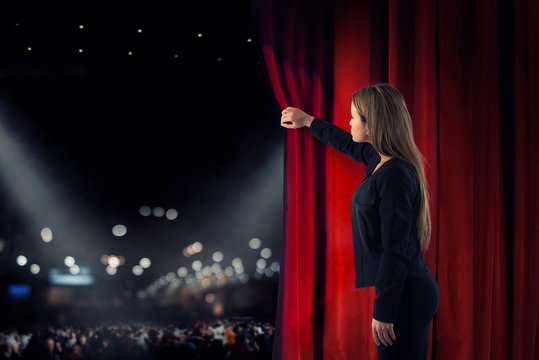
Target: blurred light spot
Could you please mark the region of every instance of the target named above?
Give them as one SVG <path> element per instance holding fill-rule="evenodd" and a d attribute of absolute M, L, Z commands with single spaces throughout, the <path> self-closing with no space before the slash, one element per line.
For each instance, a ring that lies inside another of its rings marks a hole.
<path fill-rule="evenodd" d="M 133 274 L 137 276 L 141 275 L 143 273 L 143 269 L 142 266 L 138 265 L 135 265 L 132 269 Z"/>
<path fill-rule="evenodd" d="M 203 275 L 202 271 L 197 271 L 196 270 L 195 275 L 197 279 L 201 279 L 204 278 L 204 273 Z"/>
<path fill-rule="evenodd" d="M 197 35 L 198 37 L 202 37 L 202 33 L 198 33 Z"/>
<path fill-rule="evenodd" d="M 173 220 L 177 218 L 178 217 L 178 213 L 177 210 L 173 209 L 170 209 L 166 211 L 166 218 L 170 220 Z"/>
<path fill-rule="evenodd" d="M 107 274 L 111 275 L 115 275 L 117 271 L 116 267 L 113 267 L 109 265 L 110 266 L 107 266 L 106 270 Z"/>
<path fill-rule="evenodd" d="M 151 215 L 152 211 L 150 207 L 145 205 L 144 205 L 139 208 L 139 213 L 143 216 L 147 216 Z"/>
<path fill-rule="evenodd" d="M 273 262 L 270 266 L 271 270 L 274 272 L 279 272 L 280 268 L 280 266 L 278 262 L 277 261 Z"/>
<path fill-rule="evenodd" d="M 215 300 L 215 295 L 212 293 L 207 293 L 205 297 L 205 301 L 208 303 L 213 303 Z"/>
<path fill-rule="evenodd" d="M 243 265 L 239 266 L 234 268 L 234 269 L 237 274 L 241 274 L 244 273 L 244 269 Z"/>
<path fill-rule="evenodd" d="M 223 260 L 223 256 L 222 252 L 218 251 L 217 251 L 213 253 L 212 258 L 215 262 L 219 262 Z"/>
<path fill-rule="evenodd" d="M 119 266 L 123 265 L 125 263 L 125 259 L 124 256 L 120 255 L 119 257 L 118 255 L 119 262 Z"/>
<path fill-rule="evenodd" d="M 225 268 L 224 272 L 226 276 L 230 277 L 234 275 L 234 268 L 231 266 L 227 266 L 229 267 Z"/>
<path fill-rule="evenodd" d="M 264 269 L 266 266 L 266 260 L 264 259 L 260 259 L 258 260 L 257 260 L 256 264 L 257 268 L 259 268 Z"/>
<path fill-rule="evenodd" d="M 269 277 L 271 277 L 273 274 L 273 272 L 270 268 L 266 268 L 264 271 L 266 276 Z"/>
<path fill-rule="evenodd" d="M 83 49 L 79 49 L 78 52 L 81 53 L 83 52 Z"/>
<path fill-rule="evenodd" d="M 19 255 L 16 259 L 16 261 L 18 265 L 23 266 L 27 264 L 27 258 L 25 256 L 21 255 Z"/>
<path fill-rule="evenodd" d="M 192 269 L 196 271 L 197 271 L 201 270 L 202 266 L 202 262 L 198 260 L 195 260 L 192 264 Z"/>
<path fill-rule="evenodd" d="M 110 256 L 108 260 L 108 262 L 109 266 L 115 268 L 119 266 L 120 265 L 120 261 L 119 261 L 118 257 L 114 256 Z"/>
<path fill-rule="evenodd" d="M 33 49 L 30 47 L 28 47 L 27 50 L 30 51 Z"/>
<path fill-rule="evenodd" d="M 254 238 L 250 240 L 249 243 L 250 248 L 254 249 L 258 249 L 261 245 L 261 242 L 259 238 Z"/>
<path fill-rule="evenodd" d="M 262 249 L 260 253 L 262 258 L 266 258 L 266 259 L 270 257 L 271 257 L 272 252 L 271 249 L 267 248 L 263 248 L 265 249 Z"/>
<path fill-rule="evenodd" d="M 151 264 L 151 260 L 149 258 L 145 257 L 140 259 L 139 263 L 142 268 L 149 268 Z"/>
<path fill-rule="evenodd" d="M 202 273 L 206 276 L 211 276 L 212 274 L 211 266 L 206 266 L 202 269 Z"/>
<path fill-rule="evenodd" d="M 79 29 L 83 29 L 85 27 L 83 25 L 79 25 Z"/>
<path fill-rule="evenodd" d="M 168 272 L 166 276 L 166 280 L 169 282 L 173 281 L 176 277 L 176 274 L 173 272 Z"/>
<path fill-rule="evenodd" d="M 39 265 L 35 264 L 32 264 L 30 267 L 30 271 L 34 274 L 38 274 L 40 272 L 40 268 Z"/>
<path fill-rule="evenodd" d="M 113 235 L 117 236 L 118 237 L 124 236 L 127 232 L 127 227 L 121 224 L 118 224 L 113 227 L 112 230 Z"/>
<path fill-rule="evenodd" d="M 130 51 L 128 53 L 129 56 L 133 55 L 133 53 L 134 52 Z"/>
<path fill-rule="evenodd" d="M 239 258 L 234 258 L 232 261 L 232 265 L 235 267 L 243 266 L 242 265 L 242 260 Z"/>
<path fill-rule="evenodd" d="M 108 260 L 109 256 L 107 255 L 102 255 L 101 258 L 101 262 L 103 265 L 107 265 L 108 264 Z"/>
<path fill-rule="evenodd" d="M 136 295 L 139 300 L 143 300 L 145 299 L 147 295 L 145 291 L 143 289 L 139 289 L 136 293 Z"/>
<path fill-rule="evenodd" d="M 197 241 L 198 242 L 193 243 L 192 248 L 193 251 L 197 253 L 201 252 L 203 248 L 203 247 L 201 243 Z"/>
<path fill-rule="evenodd" d="M 70 272 L 75 275 L 79 273 L 80 269 L 78 265 L 74 265 L 69 268 L 69 270 Z"/>
<path fill-rule="evenodd" d="M 215 263 L 211 265 L 212 272 L 217 273 L 221 272 L 221 267 L 219 263 Z"/>
<path fill-rule="evenodd" d="M 71 256 L 66 256 L 64 260 L 64 264 L 69 267 L 72 267 L 75 263 L 75 259 Z"/>
<path fill-rule="evenodd" d="M 251 42 L 252 40 L 253 39 L 249 38 L 248 37 L 247 42 Z"/>
<path fill-rule="evenodd" d="M 153 210 L 153 215 L 157 217 L 161 217 L 165 214 L 165 210 L 161 207 L 155 207 Z"/>
<path fill-rule="evenodd" d="M 205 278 L 201 279 L 201 285 L 203 288 L 207 288 L 211 286 L 212 280 L 209 278 Z"/>
<path fill-rule="evenodd" d="M 185 267 L 180 267 L 177 271 L 178 276 L 183 277 L 185 277 L 188 273 L 188 269 Z"/>
<path fill-rule="evenodd" d="M 138 29 L 138 31 L 137 29 L 138 33 L 142 33 L 142 29 Z"/>
<path fill-rule="evenodd" d="M 43 241 L 47 243 L 51 241 L 52 241 L 53 237 L 51 229 L 47 227 L 46 227 L 41 230 L 41 237 Z"/>

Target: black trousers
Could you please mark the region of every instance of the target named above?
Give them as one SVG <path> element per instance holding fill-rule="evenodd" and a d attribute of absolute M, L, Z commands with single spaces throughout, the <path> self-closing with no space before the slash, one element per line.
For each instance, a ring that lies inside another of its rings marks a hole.
<path fill-rule="evenodd" d="M 398 317 L 394 324 L 394 330 L 396 338 L 391 346 L 387 346 L 382 343 L 377 347 L 378 360 L 405 360 L 427 360 L 428 332 L 429 326 L 438 308 L 440 294 L 438 286 L 435 279 L 429 269 L 427 276 L 419 278 L 408 276 L 405 282 L 399 310 Z"/>

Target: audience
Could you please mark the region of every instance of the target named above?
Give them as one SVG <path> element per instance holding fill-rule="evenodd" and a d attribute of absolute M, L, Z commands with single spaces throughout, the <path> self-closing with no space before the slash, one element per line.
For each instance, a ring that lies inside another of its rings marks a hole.
<path fill-rule="evenodd" d="M 208 360 L 271 360 L 275 327 L 271 323 L 242 319 L 221 319 L 209 322 L 201 321 L 170 324 L 131 322 L 110 322 L 99 324 L 88 324 L 61 326 L 60 327 L 42 324 L 14 329 L 0 330 L 0 360 L 7 359 L 94 360 L 130 359 L 139 360 L 161 359 Z"/>

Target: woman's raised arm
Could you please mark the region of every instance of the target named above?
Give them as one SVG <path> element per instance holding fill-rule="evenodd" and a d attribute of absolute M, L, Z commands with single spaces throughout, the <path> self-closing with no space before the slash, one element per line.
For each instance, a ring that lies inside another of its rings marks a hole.
<path fill-rule="evenodd" d="M 374 148 L 369 142 L 354 142 L 351 133 L 333 124 L 315 117 L 307 114 L 298 108 L 288 107 L 282 111 L 281 124 L 284 128 L 295 129 L 305 126 L 309 127 L 309 133 L 321 141 L 331 146 L 337 150 L 366 165 L 374 161 L 379 162 L 379 155 Z"/>

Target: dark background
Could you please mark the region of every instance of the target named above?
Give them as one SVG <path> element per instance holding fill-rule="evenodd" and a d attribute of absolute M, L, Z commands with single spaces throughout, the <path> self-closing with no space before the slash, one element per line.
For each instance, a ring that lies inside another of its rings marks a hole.
<path fill-rule="evenodd" d="M 171 314 L 200 316 L 214 311 L 204 303 L 204 294 L 213 292 L 224 306 L 224 314 L 274 317 L 278 272 L 265 276 L 255 272 L 262 247 L 272 249 L 266 265 L 279 261 L 282 199 L 283 142 L 280 114 L 263 67 L 260 48 L 251 17 L 249 1 L 235 1 L 229 4 L 210 3 L 157 6 L 104 8 L 72 5 L 67 8 L 3 7 L 0 12 L 0 130 L 5 137 L 0 147 L 6 156 L 0 158 L 0 236 L 6 245 L 0 257 L 2 303 L 12 310 L 10 320 L 37 317 L 47 312 L 27 310 L 45 307 L 53 320 L 60 311 L 50 303 L 49 269 L 65 271 L 64 256 L 73 256 L 79 266 L 89 268 L 96 284 L 89 287 L 61 287 L 69 300 L 62 304 L 63 313 L 79 312 L 77 304 L 95 304 L 102 315 L 107 311 L 126 318 L 134 316 L 131 306 L 146 308 L 150 315 Z M 230 265 L 233 258 L 241 258 L 249 280 L 244 283 L 233 277 L 225 287 L 187 288 L 184 283 L 174 292 L 140 300 L 135 294 L 184 265 L 192 275 L 194 259 L 211 266 L 213 251 L 223 252 L 222 269 Z M 177 209 L 179 216 L 175 220 L 139 214 L 141 205 Z M 103 254 L 123 255 L 126 261 L 113 276 L 107 274 L 100 259 Z M 8 295 L 9 284 L 30 284 L 31 296 L 15 300 Z M 131 269 L 143 257 L 151 258 L 152 264 L 141 276 L 134 276 Z M 188 258 L 182 254 L 183 249 L 197 240 L 203 244 L 202 252 Z M 40 237 L 40 228 L 51 227 L 55 240 L 45 244 Z M 116 223 L 128 226 L 126 236 L 114 237 L 111 230 Z M 248 241 L 257 236 L 263 245 L 257 250 L 249 248 Z M 25 266 L 16 265 L 16 257 L 22 254 L 29 259 Z M 28 270 L 31 263 L 41 266 L 37 276 Z"/>

